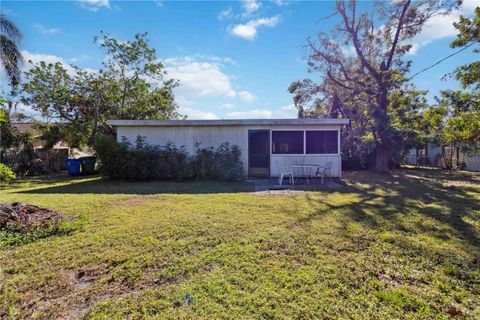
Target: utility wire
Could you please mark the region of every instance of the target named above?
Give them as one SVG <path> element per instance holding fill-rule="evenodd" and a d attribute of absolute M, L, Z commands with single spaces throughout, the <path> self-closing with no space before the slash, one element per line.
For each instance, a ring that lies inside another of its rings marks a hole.
<path fill-rule="evenodd" d="M 445 57 L 431 65 L 417 72 L 409 78 L 407 79 L 409 80 L 413 79 L 413 78 L 422 73 L 430 69 L 431 69 L 442 62 L 464 51 L 470 47 L 475 44 L 477 44 L 477 42 L 472 42 L 472 43 L 461 49 Z"/>

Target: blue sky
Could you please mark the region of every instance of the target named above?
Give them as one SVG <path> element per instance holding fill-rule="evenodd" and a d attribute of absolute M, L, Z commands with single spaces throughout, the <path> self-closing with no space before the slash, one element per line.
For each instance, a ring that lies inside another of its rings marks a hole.
<path fill-rule="evenodd" d="M 148 31 L 151 46 L 157 50 L 157 55 L 164 63 L 170 76 L 180 80 L 180 86 L 175 92 L 181 113 L 192 119 L 221 118 L 282 118 L 295 117 L 296 112 L 292 104 L 292 98 L 287 89 L 292 81 L 308 77 L 318 80 L 319 74 L 308 74 L 303 46 L 307 37 L 313 36 L 319 31 L 329 31 L 336 19 L 320 20 L 333 12 L 335 3 L 331 1 L 294 2 L 290 1 L 217 1 L 213 2 L 191 1 L 130 1 L 88 0 L 84 1 L 62 1 L 50 2 L 2 1 L 1 10 L 20 27 L 24 34 L 22 49 L 27 60 L 72 63 L 84 68 L 99 68 L 104 55 L 94 44 L 92 38 L 102 30 L 119 39 L 131 39 L 136 33 Z M 456 36 L 452 24 L 460 14 L 469 15 L 473 14 L 474 1 L 467 1 L 461 8 L 450 15 L 436 18 L 427 25 L 423 33 L 414 39 L 414 52 L 407 56 L 413 61 L 412 74 L 453 52 L 447 45 Z M 466 51 L 415 78 L 414 82 L 419 89 L 430 90 L 430 99 L 442 89 L 458 87 L 454 80 L 442 81 L 441 77 L 459 65 L 476 59 L 471 51 Z"/>

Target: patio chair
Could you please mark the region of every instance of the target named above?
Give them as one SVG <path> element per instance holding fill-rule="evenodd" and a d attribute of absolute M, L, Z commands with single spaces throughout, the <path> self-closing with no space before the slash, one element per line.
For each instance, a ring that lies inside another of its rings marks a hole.
<path fill-rule="evenodd" d="M 315 175 L 316 178 L 320 177 L 321 179 L 321 184 L 324 184 L 324 179 L 327 178 L 331 181 L 332 174 L 331 173 L 333 162 L 330 161 L 325 164 L 327 165 L 318 168 Z"/>
<path fill-rule="evenodd" d="M 279 174 L 279 178 L 278 183 L 281 187 L 283 180 L 284 177 L 288 177 L 291 184 L 294 185 L 294 176 L 292 170 L 286 166 L 285 162 L 281 162 L 278 160 L 276 160 L 276 164 L 278 169 Z"/>

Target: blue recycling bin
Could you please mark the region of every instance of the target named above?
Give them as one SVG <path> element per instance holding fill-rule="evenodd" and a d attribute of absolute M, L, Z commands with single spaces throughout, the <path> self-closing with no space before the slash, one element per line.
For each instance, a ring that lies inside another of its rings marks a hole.
<path fill-rule="evenodd" d="M 76 175 L 80 175 L 81 171 L 80 171 L 82 160 L 80 159 L 70 158 L 65 159 L 67 170 L 68 175 L 74 176 Z"/>

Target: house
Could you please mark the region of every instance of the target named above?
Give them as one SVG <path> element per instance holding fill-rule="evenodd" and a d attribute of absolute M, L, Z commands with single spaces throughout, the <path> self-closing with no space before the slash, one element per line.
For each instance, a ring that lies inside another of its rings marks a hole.
<path fill-rule="evenodd" d="M 456 149 L 452 150 L 448 147 L 433 143 L 428 143 L 422 148 L 416 149 L 414 148 L 409 150 L 405 158 L 405 163 L 413 165 L 429 165 L 443 168 L 447 167 L 445 163 L 446 160 L 444 155 L 449 155 L 451 151 L 452 162 L 457 164 L 457 166 L 467 171 L 480 171 L 480 154 L 467 154 L 463 152 L 460 147 L 456 147 Z"/>
<path fill-rule="evenodd" d="M 52 171 L 56 172 L 66 170 L 65 160 L 70 156 L 78 157 L 92 155 L 93 153 L 86 148 L 81 150 L 74 148 L 69 148 L 67 144 L 63 141 L 57 142 L 52 148 L 48 150 L 44 148 L 45 140 L 41 132 L 37 127 L 35 122 L 17 122 L 12 124 L 19 132 L 29 132 L 30 134 L 32 146 L 34 151 L 33 155 L 29 153 L 26 153 L 21 150 L 12 149 L 7 151 L 5 160 L 15 171 L 20 172 L 21 168 L 29 168 L 36 167 L 28 174 Z M 32 166 L 34 162 L 36 166 Z"/>
<path fill-rule="evenodd" d="M 19 132 L 30 132 L 32 141 L 33 150 L 42 149 L 45 141 L 44 140 L 42 134 L 36 127 L 36 123 L 32 122 L 16 122 L 11 125 L 16 128 Z M 62 142 L 57 142 L 53 147 L 53 149 L 58 150 L 66 150 L 68 156 L 68 146 Z"/>
<path fill-rule="evenodd" d="M 15 122 L 11 125 L 21 132 L 30 132 L 31 136 L 33 149 L 36 151 L 40 151 L 44 149 L 45 140 L 40 130 L 36 126 L 37 123 L 31 122 Z M 52 148 L 52 150 L 58 153 L 65 154 L 65 158 L 70 155 L 76 157 L 90 156 L 93 155 L 93 152 L 87 148 L 80 149 L 74 148 L 69 148 L 67 144 L 63 141 L 58 141 Z"/>
<path fill-rule="evenodd" d="M 179 147 L 183 146 L 192 155 L 195 151 L 195 144 L 199 142 L 202 147 L 216 147 L 225 141 L 238 146 L 242 151 L 242 160 L 246 176 L 269 177 L 278 176 L 280 166 L 289 166 L 296 163 L 324 165 L 328 162 L 332 163 L 331 175 L 335 177 L 341 177 L 340 132 L 342 126 L 350 122 L 346 119 L 245 119 L 241 120 L 110 120 L 109 124 L 115 127 L 117 131 L 117 142 L 124 137 L 133 143 L 139 135 L 145 137 L 148 144 L 165 145 L 170 141 Z"/>

